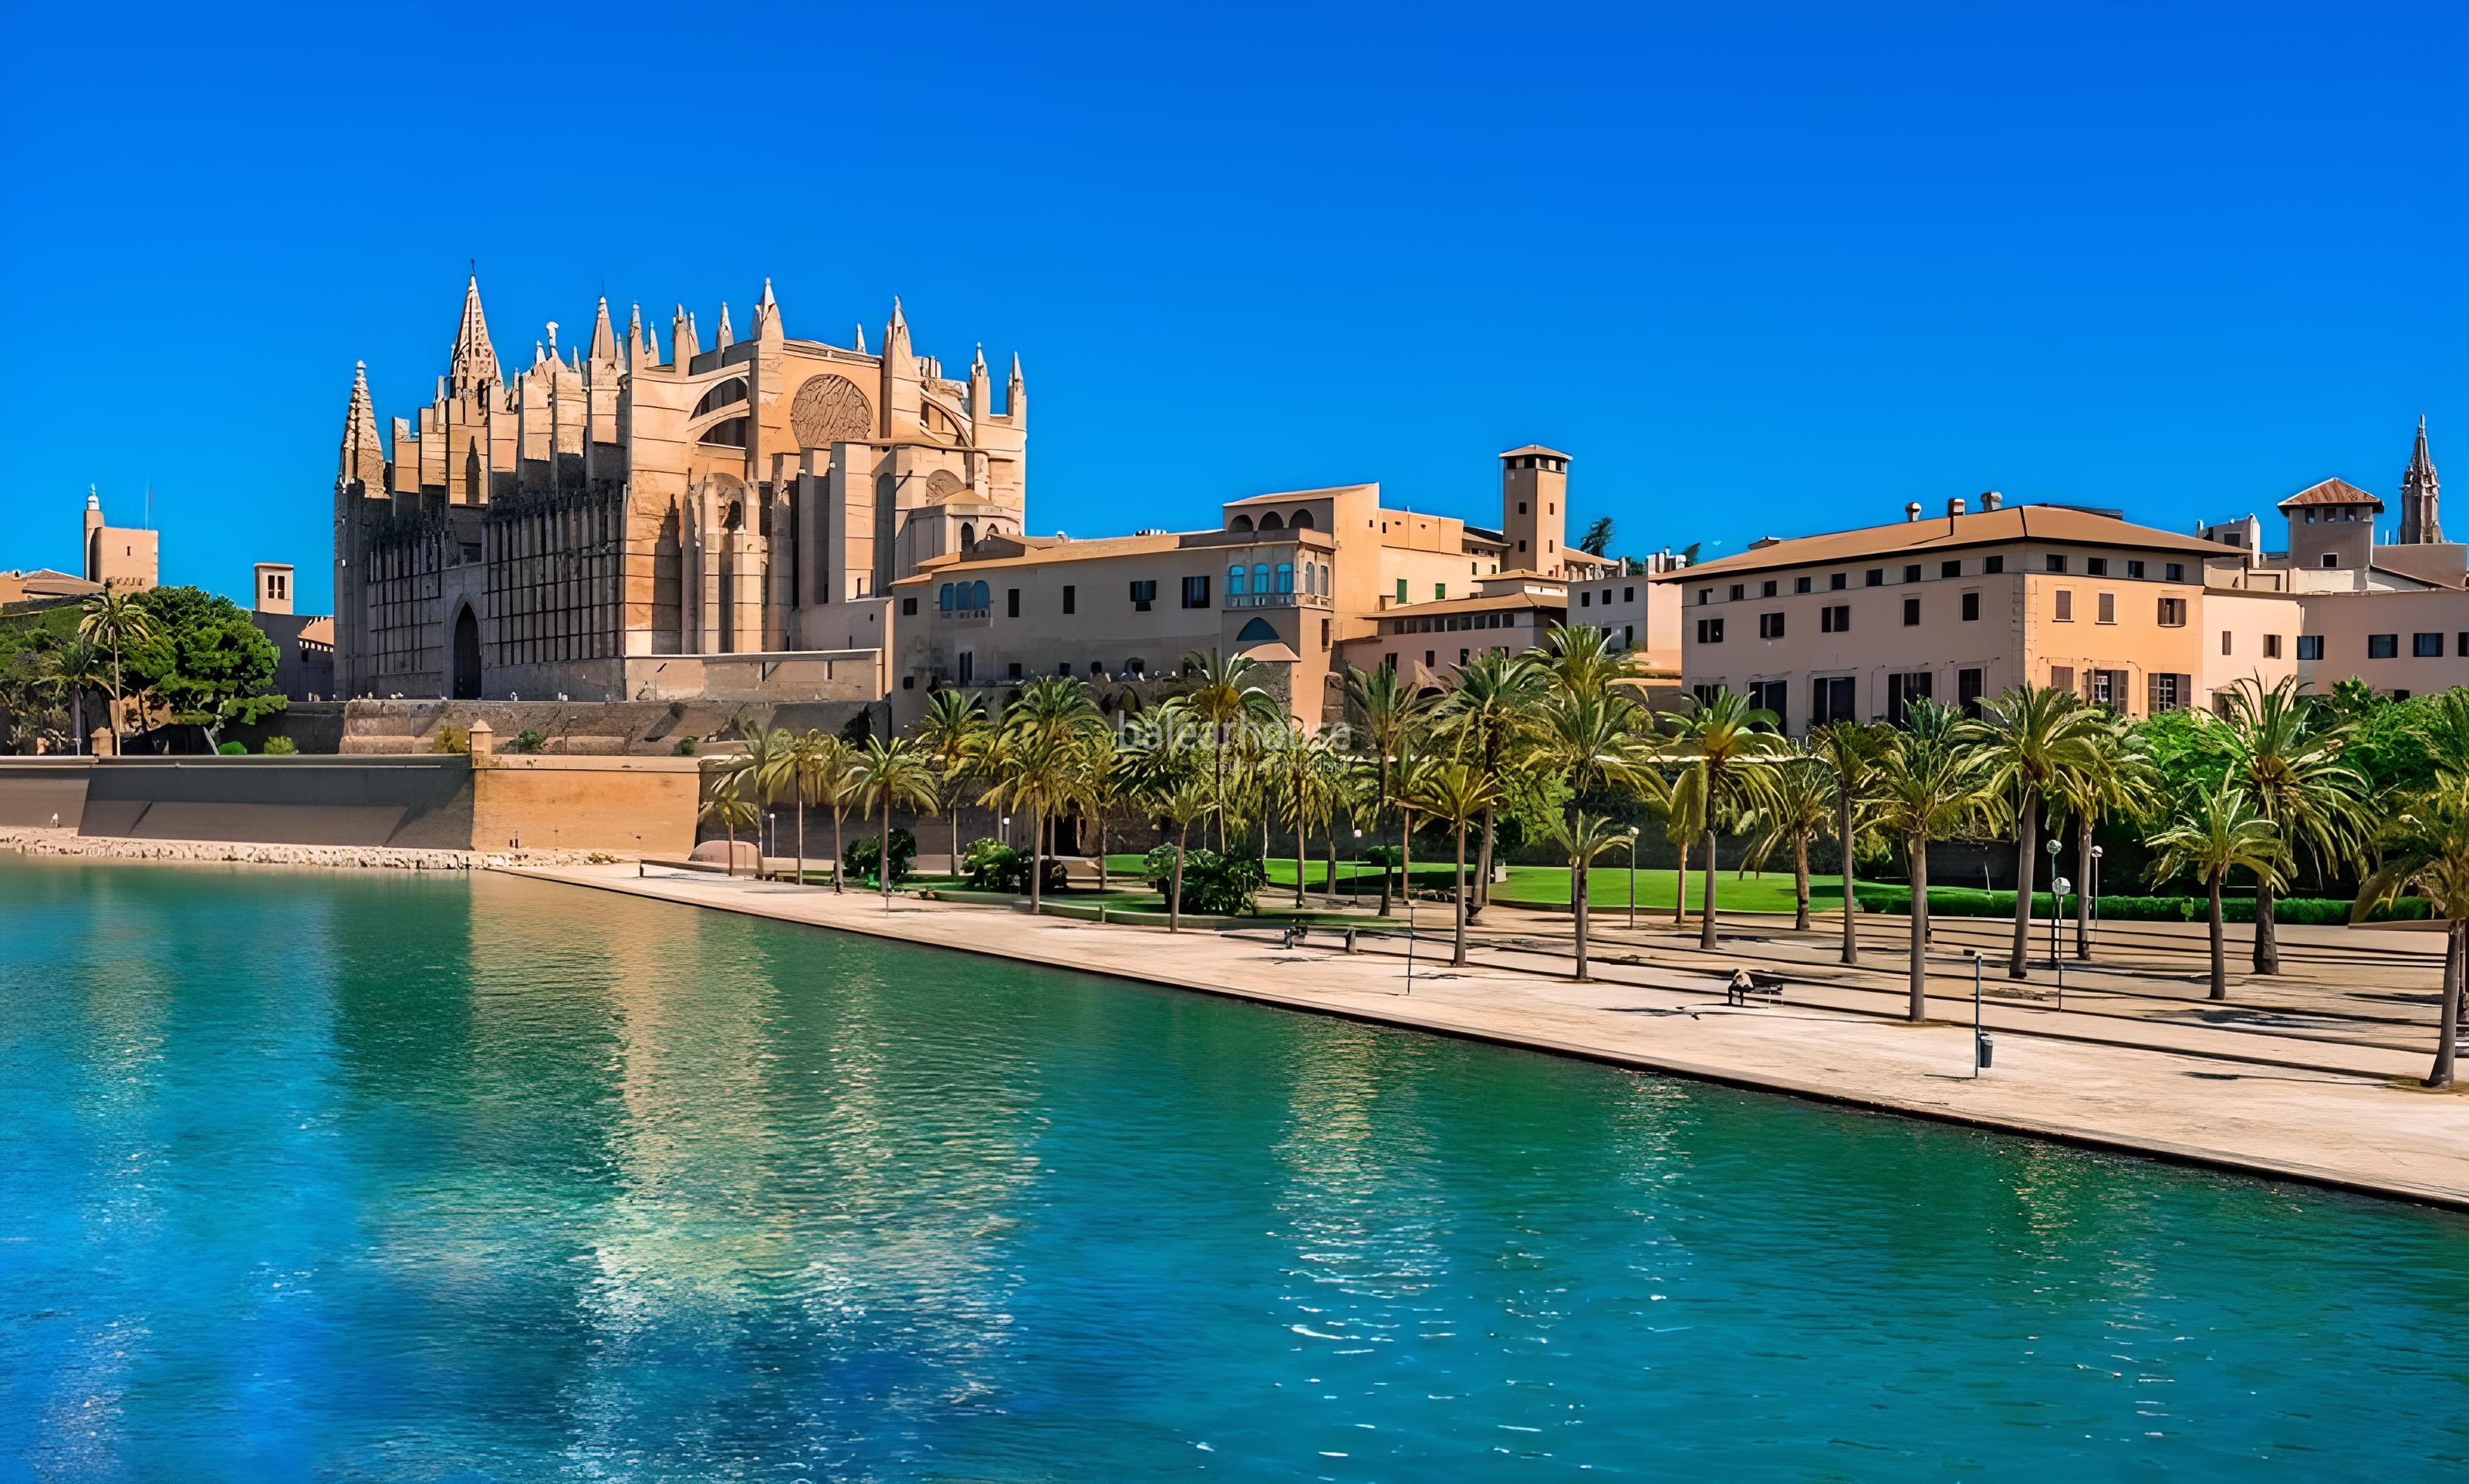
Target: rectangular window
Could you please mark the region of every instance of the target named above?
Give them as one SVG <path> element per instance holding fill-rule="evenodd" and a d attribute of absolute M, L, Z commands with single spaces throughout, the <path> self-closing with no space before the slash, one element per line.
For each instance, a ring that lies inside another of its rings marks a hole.
<path fill-rule="evenodd" d="M 1634 602 L 1635 587 L 1631 586 L 1626 586 L 1622 589 L 1623 597 L 1621 601 L 1625 604 Z"/>
<path fill-rule="evenodd" d="M 1982 569 L 1983 575 L 1994 575 L 2002 573 L 2004 569 L 2004 559 L 2002 555 L 1994 555 L 1983 558 Z"/>
<path fill-rule="evenodd" d="M 1581 590 L 1581 607 L 1592 606 L 1592 592 L 1585 590 Z"/>
<path fill-rule="evenodd" d="M 1903 622 L 1905 627 L 1918 627 L 1921 622 L 1921 601 L 1917 598 L 1906 598 L 1903 604 Z"/>
<path fill-rule="evenodd" d="M 1778 639 L 1784 637 L 1786 615 L 1780 612 L 1763 613 L 1759 617 L 1760 638 L 1765 639 Z"/>
<path fill-rule="evenodd" d="M 1022 680 L 1023 676 L 1023 664 L 1017 661 L 1007 663 L 1007 678 L 1014 681 Z"/>
<path fill-rule="evenodd" d="M 2186 600 L 2180 598 L 2163 598 L 2158 601 L 2157 622 L 2162 627 L 2183 627 L 2186 622 Z"/>
<path fill-rule="evenodd" d="M 1076 612 L 1076 586 L 1066 583 L 1062 588 L 1061 609 L 1064 614 L 1069 615 Z"/>
<path fill-rule="evenodd" d="M 2075 672 L 2071 666 L 2051 666 L 2049 685 L 2051 689 L 2067 692 L 2073 692 L 2075 688 Z"/>
<path fill-rule="evenodd" d="M 1821 607 L 1821 633 L 1834 633 L 1849 631 L 1849 605 L 1837 605 Z"/>
<path fill-rule="evenodd" d="M 2320 635 L 2301 635 L 2297 637 L 2296 658 L 2301 661 L 2319 661 L 2322 657 L 2323 639 Z"/>
<path fill-rule="evenodd" d="M 1722 694 L 1723 688 L 1719 684 L 1702 683 L 1692 686 L 1693 695 L 1701 705 L 1712 705 Z"/>
<path fill-rule="evenodd" d="M 2142 579 L 2145 575 L 2145 561 L 2138 559 L 2129 559 L 2126 564 L 2126 576 L 2131 579 Z"/>
<path fill-rule="evenodd" d="M 1941 579 L 1960 578 L 1961 574 L 1961 563 L 1959 559 L 1942 561 L 1941 566 Z"/>
<path fill-rule="evenodd" d="M 2061 554 L 2050 554 L 2045 557 L 2045 570 L 2054 573 L 2063 573 L 2067 571 L 2068 557 Z"/>
<path fill-rule="evenodd" d="M 1914 700 L 1929 698 L 1932 693 L 1932 674 L 1927 672 L 1889 674 L 1888 678 L 1887 719 L 1890 724 L 1903 726 L 1907 717 L 1909 703 Z"/>
<path fill-rule="evenodd" d="M 2169 582 L 2182 582 L 2184 579 L 2184 567 L 2182 563 L 2171 562 L 2164 565 L 2164 580 Z"/>
<path fill-rule="evenodd" d="M 1700 588 L 1697 593 L 1697 602 L 1700 606 L 1710 604 L 1713 600 L 1713 588 Z"/>
<path fill-rule="evenodd" d="M 1788 730 L 1788 683 L 1780 680 L 1751 682 L 1750 691 L 1750 701 L 1753 708 L 1765 710 L 1773 713 L 1775 729 L 1779 732 Z"/>
<path fill-rule="evenodd" d="M 1981 716 L 1981 698 L 1984 689 L 1984 671 L 1980 668 L 1967 668 L 1958 670 L 1957 702 L 1966 718 L 1976 719 Z"/>
<path fill-rule="evenodd" d="M 1331 640 L 1331 620 L 1324 618 L 1320 622 L 1320 648 L 1325 651 L 1329 649 Z"/>
<path fill-rule="evenodd" d="M 2469 657 L 2469 631 L 2458 632 L 2456 652 L 2456 657 Z"/>
<path fill-rule="evenodd" d="M 2224 629 L 2221 634 L 2221 655 L 2227 656 L 2232 654 L 2233 636 L 2231 630 Z"/>
<path fill-rule="evenodd" d="M 2397 657 L 2397 634 L 2370 634 L 2367 639 L 2367 657 L 2371 659 L 2388 659 Z"/>
<path fill-rule="evenodd" d="M 2282 651 L 2281 636 L 2274 634 L 2267 634 L 2262 637 L 2263 656 L 2269 658 L 2277 658 L 2281 656 Z"/>
<path fill-rule="evenodd" d="M 1408 579 L 1400 578 L 1396 581 L 1395 589 L 1395 601 L 1399 604 L 1405 604 L 1409 601 L 1408 586 Z"/>
<path fill-rule="evenodd" d="M 1204 575 L 1188 576 L 1183 580 L 1182 607 L 1188 609 L 1207 608 L 1211 606 L 1211 576 Z"/>
<path fill-rule="evenodd" d="M 2071 589 L 2059 589 L 2054 591 L 2054 620 L 2058 622 L 2072 622 Z"/>
<path fill-rule="evenodd" d="M 1129 582 L 1129 598 L 1138 612 L 1149 612 L 1156 597 L 1156 582 L 1153 579 Z"/>
<path fill-rule="evenodd" d="M 2186 689 L 2183 677 L 2174 674 L 2154 674 L 2149 677 L 2150 712 L 2155 715 L 2182 709 Z"/>
<path fill-rule="evenodd" d="M 2115 594 L 2105 591 L 2097 594 L 2097 622 L 2104 624 L 2112 624 L 2116 623 L 2115 610 Z"/>
<path fill-rule="evenodd" d="M 1445 583 L 1436 582 L 1434 586 L 1434 601 L 1444 601 L 1446 597 Z"/>
<path fill-rule="evenodd" d="M 1768 598 L 1776 596 L 1778 592 L 1778 582 L 1772 580 L 1766 580 L 1762 584 L 1762 596 Z"/>
<path fill-rule="evenodd" d="M 1812 588 L 1812 579 L 1808 576 L 1802 576 L 1795 579 L 1794 592 L 1804 594 L 1811 592 Z"/>
<path fill-rule="evenodd" d="M 1963 593 L 1961 597 L 1960 617 L 1962 621 L 1970 622 L 1978 620 L 1980 616 L 1980 593 L 1976 590 Z"/>
<path fill-rule="evenodd" d="M 1864 585 L 1872 587 L 1882 585 L 1884 582 L 1884 570 L 1881 568 L 1867 569 L 1864 575 Z"/>
<path fill-rule="evenodd" d="M 905 597 L 902 601 L 902 606 L 901 611 L 903 616 L 914 616 L 918 610 L 916 597 Z"/>
<path fill-rule="evenodd" d="M 1903 569 L 1903 582 L 1908 583 L 1921 582 L 1923 569 L 1919 563 L 1905 565 Z"/>
<path fill-rule="evenodd" d="M 2443 657 L 2442 635 L 2438 632 L 2417 632 L 2412 637 L 2412 657 Z"/>
<path fill-rule="evenodd" d="M 1696 642 L 1700 644 L 1717 644 L 1722 642 L 1724 621 L 1719 618 L 1701 618 L 1696 623 Z"/>
<path fill-rule="evenodd" d="M 1830 590 L 1844 590 L 1848 584 L 1848 573 L 1836 573 L 1830 576 Z"/>
<path fill-rule="evenodd" d="M 2087 575 L 2099 577 L 2108 575 L 2108 561 L 2107 558 L 2093 557 L 2088 558 L 2086 568 Z"/>
<path fill-rule="evenodd" d="M 1008 617 L 1017 619 L 1020 615 L 1020 603 L 1021 591 L 1017 588 L 1009 588 L 1007 592 L 1006 607 Z"/>
<path fill-rule="evenodd" d="M 1834 720 L 1857 720 L 1855 678 L 1850 676 L 1813 678 L 1811 721 L 1811 726 L 1823 725 Z"/>
<path fill-rule="evenodd" d="M 1745 584 L 1734 583 L 1728 588 L 1728 600 L 1735 602 L 1743 601 L 1745 594 Z"/>

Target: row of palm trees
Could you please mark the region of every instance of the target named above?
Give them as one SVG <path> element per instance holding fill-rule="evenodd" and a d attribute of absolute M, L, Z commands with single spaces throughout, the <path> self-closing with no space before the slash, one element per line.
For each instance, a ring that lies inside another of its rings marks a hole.
<path fill-rule="evenodd" d="M 58 706 L 65 711 L 72 752 L 83 752 L 86 746 L 85 705 L 90 695 L 106 698 L 105 724 L 112 734 L 117 753 L 127 693 L 123 681 L 124 652 L 155 633 L 153 618 L 129 590 L 107 587 L 81 602 L 76 629 L 62 641 L 33 649 L 0 681 L 0 704 L 18 717 L 36 717 Z"/>
<path fill-rule="evenodd" d="M 1415 830 L 1440 826 L 1454 844 L 1453 961 L 1465 962 L 1467 926 L 1487 906 L 1502 815 L 1526 819 L 1569 863 L 1577 977 L 1587 978 L 1590 873 L 1603 857 L 1636 843 L 1615 811 L 1655 820 L 1681 861 L 1673 921 L 1687 922 L 1689 861 L 1701 869 L 1698 947 L 1719 947 L 1718 847 L 1725 836 L 1745 839 L 1744 866 L 1789 853 L 1799 929 L 1811 925 L 1811 846 L 1831 839 L 1842 863 L 1842 960 L 1859 962 L 1856 872 L 1861 860 L 1899 851 L 1909 878 L 1908 1016 L 1925 1017 L 1929 846 L 1953 839 L 2012 843 L 2019 885 L 2035 879 L 2040 831 L 2071 832 L 2080 863 L 2105 822 L 2138 821 L 2156 849 L 2155 879 L 2191 875 L 2204 882 L 2210 907 L 2211 995 L 2227 995 L 2222 894 L 2232 872 L 2256 879 L 2255 971 L 2278 970 L 2274 900 L 2302 867 L 2368 873 L 2360 909 L 2405 889 L 2432 897 L 2439 916 L 2469 916 L 2469 868 L 2440 841 L 2469 814 L 2469 696 L 2456 696 L 2459 735 L 2440 788 L 2421 800 L 2376 799 L 2342 756 L 2349 725 L 2289 683 L 2241 685 L 2225 715 L 2197 723 L 2218 780 L 2201 788 L 2166 788 L 2140 728 L 2067 691 L 2023 686 L 1964 713 L 1922 699 L 1909 704 L 1901 725 L 1832 720 L 1796 742 L 1741 695 L 1712 691 L 1662 711 L 1648 706 L 1642 671 L 1602 629 L 1563 625 L 1537 650 L 1475 655 L 1439 687 L 1420 686 L 1388 667 L 1345 672 L 1343 719 L 1313 732 L 1286 718 L 1253 661 L 1213 651 L 1187 656 L 1178 695 L 1111 719 L 1084 682 L 1064 675 L 1033 679 L 993 711 L 967 692 L 938 690 L 908 736 L 862 741 L 774 731 L 753 737 L 742 757 L 713 760 L 712 817 L 733 831 L 770 805 L 793 809 L 801 879 L 807 808 L 831 810 L 837 859 L 847 814 L 879 820 L 886 839 L 894 810 L 947 817 L 957 865 L 963 808 L 975 804 L 1026 815 L 1031 900 L 1038 902 L 1057 823 L 1075 817 L 1095 827 L 1102 886 L 1107 821 L 1130 811 L 1151 818 L 1176 846 L 1167 925 L 1180 929 L 1183 862 L 1195 844 L 1269 856 L 1276 828 L 1292 836 L 1296 906 L 1305 905 L 1311 841 L 1326 846 L 1327 889 L 1335 891 L 1340 830 L 1396 832 L 1398 869 L 1379 872 L 1378 912 L 1393 912 L 1398 881 L 1412 889 Z M 2447 1082 L 2468 945 L 2454 932 L 2446 973 L 2443 1077 Z M 2032 896 L 2019 889 L 2006 971 L 2024 978 Z M 2078 894 L 2074 953 L 2090 956 L 2088 905 Z"/>

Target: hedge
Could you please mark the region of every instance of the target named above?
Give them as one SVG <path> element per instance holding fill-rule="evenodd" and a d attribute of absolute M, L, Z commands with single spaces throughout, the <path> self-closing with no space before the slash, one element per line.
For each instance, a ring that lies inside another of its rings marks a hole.
<path fill-rule="evenodd" d="M 2106 896 L 2096 902 L 2100 921 L 2206 921 L 2208 912 L 2207 899 L 2192 896 Z M 1964 888 L 1932 887 L 1928 894 L 1929 910 L 1936 915 L 2012 918 L 2015 910 L 2016 893 Z M 2349 921 L 2353 903 L 2345 900 L 2283 898 L 2275 903 L 2276 922 L 2300 925 L 2343 925 Z M 1874 890 L 1864 887 L 1857 892 L 1863 912 L 1908 912 L 1909 888 L 1886 886 Z M 2429 917 L 2429 903 L 2421 898 L 2398 898 L 2370 908 L 2368 921 L 2417 921 Z M 2251 897 L 2225 898 L 2223 914 L 2225 922 L 2252 923 L 2255 903 Z M 2033 917 L 2045 923 L 2054 906 L 2051 893 L 2034 893 Z M 2077 901 L 2071 893 L 2066 900 L 2065 915 L 2071 918 Z"/>

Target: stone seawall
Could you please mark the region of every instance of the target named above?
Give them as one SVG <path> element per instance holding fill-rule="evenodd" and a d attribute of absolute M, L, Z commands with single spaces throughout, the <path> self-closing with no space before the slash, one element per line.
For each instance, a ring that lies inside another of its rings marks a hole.
<path fill-rule="evenodd" d="M 119 861 L 218 863 L 339 868 L 463 871 L 519 866 L 563 866 L 613 863 L 617 857 L 599 852 L 539 850 L 479 852 L 460 850 L 122 838 L 83 836 L 67 830 L 0 829 L 0 850 L 31 856 L 73 856 Z"/>

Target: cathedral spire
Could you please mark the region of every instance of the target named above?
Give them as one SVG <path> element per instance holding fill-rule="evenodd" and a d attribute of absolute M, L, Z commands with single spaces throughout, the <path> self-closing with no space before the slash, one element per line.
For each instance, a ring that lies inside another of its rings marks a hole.
<path fill-rule="evenodd" d="M 700 340 L 693 315 L 680 305 L 676 308 L 672 330 L 672 354 L 677 371 L 690 372 L 692 358 L 701 354 Z"/>
<path fill-rule="evenodd" d="M 865 332 L 863 324 L 859 323 L 854 327 L 853 341 L 854 349 L 861 354 L 866 354 Z"/>
<path fill-rule="evenodd" d="M 763 289 L 756 306 L 753 331 L 754 338 L 759 341 L 768 340 L 776 342 L 783 338 L 779 318 L 778 307 L 773 293 L 772 281 L 767 277 L 764 282 Z"/>
<path fill-rule="evenodd" d="M 615 339 L 605 292 L 599 299 L 595 323 L 588 349 L 589 357 L 595 361 L 613 361 L 617 354 Z"/>
<path fill-rule="evenodd" d="M 885 345 L 887 354 L 894 354 L 896 350 L 905 353 L 909 337 L 909 332 L 900 300 L 896 295 L 890 318 L 887 328 Z"/>
<path fill-rule="evenodd" d="M 728 306 L 725 301 L 722 305 L 714 345 L 716 350 L 726 350 L 734 343 Z"/>
<path fill-rule="evenodd" d="M 2430 455 L 2424 416 L 2421 416 L 2411 461 L 2404 474 L 2400 500 L 2402 516 L 2400 541 L 2404 544 L 2442 542 L 2437 505 L 2439 488 L 2436 471 Z"/>
<path fill-rule="evenodd" d="M 363 362 L 357 362 L 338 459 L 338 480 L 345 484 L 361 481 L 367 492 L 382 493 L 385 488 L 383 472 L 384 456 Z"/>
<path fill-rule="evenodd" d="M 1015 351 L 1011 363 L 1005 404 L 1005 415 L 1017 424 L 1025 414 L 1027 399 L 1025 379 L 1019 355 Z"/>
<path fill-rule="evenodd" d="M 474 272 L 469 279 L 450 359 L 450 377 L 457 390 L 496 381 L 499 377 L 498 364 L 489 335 Z"/>

